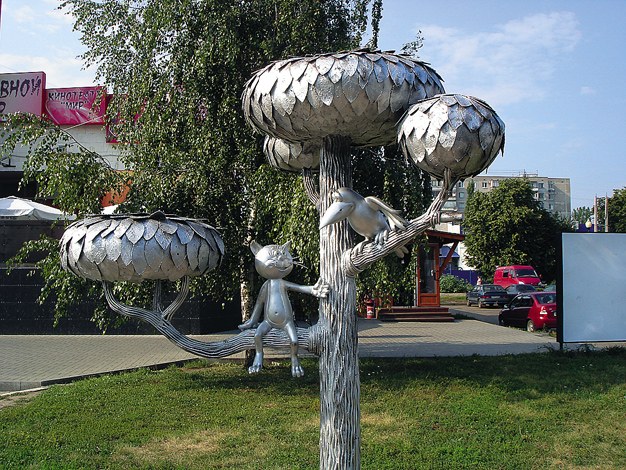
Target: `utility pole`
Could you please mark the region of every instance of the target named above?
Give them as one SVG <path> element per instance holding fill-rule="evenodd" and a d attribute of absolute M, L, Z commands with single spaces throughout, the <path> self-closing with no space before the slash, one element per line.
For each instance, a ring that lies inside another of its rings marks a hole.
<path fill-rule="evenodd" d="M 608 208 L 608 196 L 605 192 L 605 232 L 608 233 L 609 231 L 609 227 Z"/>
<path fill-rule="evenodd" d="M 598 232 L 598 219 L 597 200 L 597 195 L 595 195 L 594 198 L 594 230 L 593 228 L 594 233 Z"/>

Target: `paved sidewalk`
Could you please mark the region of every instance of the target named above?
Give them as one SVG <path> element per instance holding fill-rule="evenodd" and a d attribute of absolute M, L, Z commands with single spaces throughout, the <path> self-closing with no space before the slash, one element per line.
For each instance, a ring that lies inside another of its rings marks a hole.
<path fill-rule="evenodd" d="M 192 359 L 197 357 L 180 349 L 161 336 L 94 336 L 80 335 L 46 336 L 0 335 L 0 391 L 26 390 L 56 383 L 64 383 L 84 377 L 145 367 L 159 367 Z M 544 333 L 531 334 L 520 330 L 505 328 L 475 320 L 460 320 L 450 323 L 407 322 L 397 323 L 374 320 L 359 320 L 359 353 L 361 357 L 414 357 L 496 355 L 541 352 L 558 346 L 554 339 Z M 237 333 L 230 332 L 225 334 L 193 336 L 204 341 L 220 341 Z M 270 357 L 288 357 L 284 354 L 268 351 Z M 225 359 L 242 359 L 241 353 Z"/>

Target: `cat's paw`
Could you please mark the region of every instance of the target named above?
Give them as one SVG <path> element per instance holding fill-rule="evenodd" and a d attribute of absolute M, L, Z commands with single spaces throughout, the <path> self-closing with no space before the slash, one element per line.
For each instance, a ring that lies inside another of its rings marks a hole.
<path fill-rule="evenodd" d="M 292 364 L 291 370 L 292 374 L 292 377 L 303 377 L 304 375 L 304 369 L 299 365 L 301 364 Z"/>
<path fill-rule="evenodd" d="M 321 279 L 319 279 L 315 285 L 314 285 L 312 290 L 315 297 L 321 298 L 325 298 L 327 297 L 330 290 L 330 286 Z"/>

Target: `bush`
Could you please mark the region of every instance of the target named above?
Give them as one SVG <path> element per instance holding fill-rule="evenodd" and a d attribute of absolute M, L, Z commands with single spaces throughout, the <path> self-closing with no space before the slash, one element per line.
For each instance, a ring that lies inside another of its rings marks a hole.
<path fill-rule="evenodd" d="M 440 291 L 447 293 L 464 293 L 470 290 L 472 286 L 468 282 L 453 275 L 447 274 L 440 277 Z"/>

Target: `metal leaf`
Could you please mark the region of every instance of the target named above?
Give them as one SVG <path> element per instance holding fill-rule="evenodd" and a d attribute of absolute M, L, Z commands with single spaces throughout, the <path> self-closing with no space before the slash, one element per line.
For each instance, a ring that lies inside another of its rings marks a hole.
<path fill-rule="evenodd" d="M 315 83 L 315 89 L 321 101 L 328 107 L 332 102 L 334 90 L 334 84 L 325 75 L 319 75 Z"/>
<path fill-rule="evenodd" d="M 117 237 L 114 233 L 108 237 L 105 245 L 107 254 L 107 259 L 116 263 L 121 254 L 122 238 Z"/>
<path fill-rule="evenodd" d="M 133 247 L 132 252 L 132 264 L 135 271 L 138 276 L 141 276 L 145 272 L 148 267 L 148 265 L 145 254 L 146 241 L 142 239 Z"/>
<path fill-rule="evenodd" d="M 441 144 L 444 149 L 449 150 L 452 148 L 455 142 L 456 135 L 456 131 L 447 121 L 442 127 L 440 131 L 439 139 L 439 143 Z"/>
<path fill-rule="evenodd" d="M 184 245 L 188 243 L 193 238 L 194 232 L 192 228 L 188 225 L 183 223 L 179 223 L 178 228 L 176 233 L 180 242 Z"/>
<path fill-rule="evenodd" d="M 299 81 L 304 73 L 308 64 L 304 61 L 298 60 L 294 60 L 296 61 L 292 61 L 288 67 L 290 75 L 291 75 L 294 81 Z"/>
<path fill-rule="evenodd" d="M 107 237 L 107 236 L 115 230 L 119 224 L 121 220 L 119 219 L 112 219 L 109 226 L 105 230 L 101 232 L 100 236 L 103 238 Z"/>
<path fill-rule="evenodd" d="M 186 246 L 186 250 L 187 254 L 186 254 L 190 270 L 194 271 L 198 266 L 198 253 L 201 242 L 199 237 L 195 235 Z"/>
<path fill-rule="evenodd" d="M 121 238 L 126 232 L 127 229 L 132 225 L 133 221 L 131 218 L 125 218 L 121 220 L 119 224 L 114 231 L 114 233 L 117 238 Z"/>
<path fill-rule="evenodd" d="M 177 237 L 173 237 L 170 246 L 170 251 L 173 263 L 177 270 L 181 270 L 187 266 L 186 254 L 186 250 L 183 244 L 181 244 Z"/>
<path fill-rule="evenodd" d="M 149 268 L 153 271 L 158 271 L 162 263 L 164 256 L 164 251 L 158 243 L 155 236 L 146 241 L 144 249 L 145 249 L 145 257 Z"/>
<path fill-rule="evenodd" d="M 162 249 L 166 250 L 169 246 L 172 239 L 172 235 L 169 233 L 167 233 L 162 230 L 158 230 L 155 235 L 154 237 L 162 248 Z"/>
<path fill-rule="evenodd" d="M 154 236 L 156 233 L 159 227 L 159 223 L 157 220 L 151 219 L 147 219 L 144 224 L 144 229 L 143 238 L 146 240 L 151 240 Z"/>
<path fill-rule="evenodd" d="M 356 73 L 358 66 L 358 57 L 354 54 L 349 54 L 344 60 L 344 77 L 342 77 L 342 82 L 344 79 L 348 79 Z"/>
<path fill-rule="evenodd" d="M 160 267 L 159 275 L 161 279 L 169 279 L 174 271 L 177 271 L 175 267 L 169 250 L 168 250 L 163 253 L 163 255 Z"/>
<path fill-rule="evenodd" d="M 198 258 L 198 269 L 201 273 L 205 273 L 209 267 L 209 259 L 211 255 L 211 248 L 208 243 L 202 243 L 201 243 L 199 247 Z M 208 238 L 207 241 L 208 242 Z"/>
<path fill-rule="evenodd" d="M 310 84 L 314 84 L 319 74 L 317 68 L 316 68 L 314 63 L 308 63 L 305 72 L 304 71 L 303 77 L 306 81 L 306 82 Z"/>
<path fill-rule="evenodd" d="M 120 240 L 122 241 L 121 246 L 121 259 L 124 265 L 127 266 L 132 262 L 132 257 L 133 245 L 125 237 Z"/>
<path fill-rule="evenodd" d="M 106 250 L 104 242 L 102 238 L 98 236 L 92 240 L 85 240 L 84 246 L 83 253 L 92 263 L 98 264 L 102 262 L 106 257 Z"/>
<path fill-rule="evenodd" d="M 133 221 L 132 225 L 128 228 L 125 235 L 134 246 L 140 238 L 141 239 L 144 233 L 144 225 L 142 221 Z"/>
<path fill-rule="evenodd" d="M 177 230 L 177 224 L 168 220 L 163 220 L 161 221 L 160 222 L 160 230 L 165 233 L 168 234 L 173 235 Z"/>
<path fill-rule="evenodd" d="M 320 56 L 315 60 L 315 65 L 317 69 L 320 74 L 325 74 L 330 71 L 335 61 L 335 59 L 331 56 Z"/>
<path fill-rule="evenodd" d="M 102 276 L 96 264 L 85 259 L 82 259 L 80 263 L 77 264 L 78 269 L 82 276 L 88 279 L 95 280 L 102 280 Z"/>
<path fill-rule="evenodd" d="M 377 81 L 381 83 L 387 79 L 389 75 L 389 71 L 388 69 L 387 62 L 381 58 L 373 63 L 373 70 Z"/>

